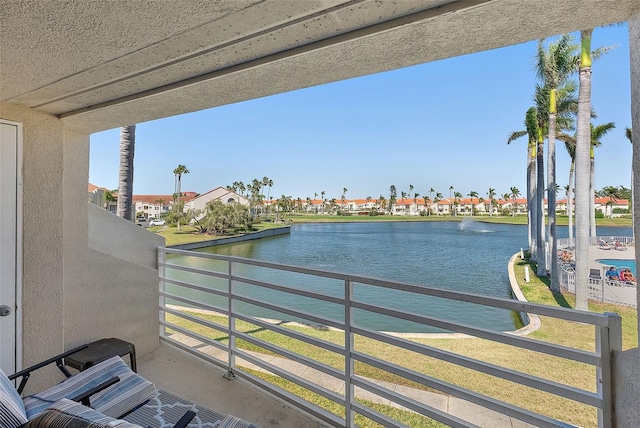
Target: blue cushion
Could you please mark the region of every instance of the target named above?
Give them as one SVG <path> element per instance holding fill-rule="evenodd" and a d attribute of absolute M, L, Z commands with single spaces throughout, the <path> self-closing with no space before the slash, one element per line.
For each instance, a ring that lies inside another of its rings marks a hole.
<path fill-rule="evenodd" d="M 27 422 L 27 419 L 25 407 L 21 397 L 17 392 L 13 384 L 4 373 L 0 369 L 0 427 L 7 428 L 15 428 Z"/>
<path fill-rule="evenodd" d="M 115 377 L 120 378 L 119 382 L 95 394 L 90 397 L 91 407 L 107 416 L 118 418 L 153 397 L 155 393 L 155 388 L 153 384 L 140 376 L 134 373 L 119 356 L 115 356 L 69 378 L 57 385 L 42 392 L 24 398 L 24 402 L 28 419 L 31 419 L 62 398 L 73 398 Z"/>

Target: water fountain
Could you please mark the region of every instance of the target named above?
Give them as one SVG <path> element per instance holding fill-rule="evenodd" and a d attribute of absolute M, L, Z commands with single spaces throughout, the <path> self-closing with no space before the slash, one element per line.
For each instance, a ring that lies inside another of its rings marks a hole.
<path fill-rule="evenodd" d="M 496 231 L 491 229 L 487 226 L 490 226 L 486 223 L 481 222 L 471 218 L 465 217 L 459 224 L 459 230 L 463 232 L 478 233 L 492 233 Z"/>

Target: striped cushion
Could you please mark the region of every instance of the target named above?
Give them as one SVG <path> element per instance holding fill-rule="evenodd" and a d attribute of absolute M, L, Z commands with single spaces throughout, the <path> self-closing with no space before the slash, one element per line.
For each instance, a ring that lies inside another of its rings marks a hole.
<path fill-rule="evenodd" d="M 227 415 L 220 423 L 216 428 L 260 428 L 235 416 L 231 415 Z"/>
<path fill-rule="evenodd" d="M 21 397 L 17 392 L 13 384 L 4 373 L 0 369 L 0 427 L 7 428 L 15 428 L 27 422 L 26 410 Z"/>
<path fill-rule="evenodd" d="M 140 428 L 139 426 L 125 421 L 108 417 L 92 409 L 70 400 L 66 399 L 62 399 L 51 406 L 42 412 L 35 418 L 28 422 L 25 428 L 120 428 Z"/>
<path fill-rule="evenodd" d="M 73 398 L 110 379 L 118 377 L 121 381 L 95 394 L 90 397 L 91 407 L 105 415 L 116 418 L 123 415 L 153 397 L 155 390 L 154 385 L 150 382 L 133 372 L 119 356 L 115 356 L 69 378 L 57 385 L 40 393 L 23 398 L 28 419 L 32 419 L 47 408 L 53 403 L 63 398 Z"/>

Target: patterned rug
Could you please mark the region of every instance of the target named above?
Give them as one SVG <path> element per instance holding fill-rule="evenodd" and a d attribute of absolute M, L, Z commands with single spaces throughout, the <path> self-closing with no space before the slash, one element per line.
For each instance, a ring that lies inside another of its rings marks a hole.
<path fill-rule="evenodd" d="M 122 418 L 130 422 L 144 427 L 157 428 L 170 428 L 189 410 L 196 412 L 196 415 L 187 428 L 258 428 L 258 427 L 231 415 L 224 415 L 202 407 L 162 390 L 156 390 L 156 395 L 146 404 Z"/>

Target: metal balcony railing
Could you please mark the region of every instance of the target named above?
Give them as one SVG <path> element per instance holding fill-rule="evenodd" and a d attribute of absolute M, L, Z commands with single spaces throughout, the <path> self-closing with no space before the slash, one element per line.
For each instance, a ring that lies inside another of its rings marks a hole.
<path fill-rule="evenodd" d="M 612 352 L 621 350 L 621 320 L 617 314 L 597 314 L 397 282 L 207 253 L 159 248 L 160 292 L 160 339 L 226 369 L 229 377 L 241 377 L 334 426 L 353 427 L 356 413 L 386 426 L 404 426 L 390 416 L 374 409 L 356 397 L 356 389 L 363 390 L 424 416 L 455 427 L 470 427 L 476 425 L 358 374 L 354 368 L 358 364 L 404 379 L 420 388 L 429 388 L 540 427 L 573 426 L 549 416 L 479 392 L 474 387 L 454 384 L 392 361 L 382 352 L 366 353 L 359 345 L 364 339 L 405 352 L 411 351 L 415 358 L 443 360 L 461 369 L 480 373 L 489 378 L 524 386 L 572 403 L 597 409 L 598 427 L 612 427 Z M 426 330 L 434 327 L 509 346 L 513 353 L 530 353 L 591 366 L 593 382 L 592 387 L 582 388 L 528 373 L 526 367 L 515 368 L 425 344 L 407 337 L 366 328 L 361 321 L 370 315 L 407 322 Z M 382 291 L 412 299 L 425 299 L 432 304 L 445 300 L 462 305 L 491 307 L 521 313 L 529 313 L 594 327 L 594 350 L 573 348 L 507 332 L 502 332 L 430 316 L 428 311 L 412 313 L 398 306 L 397 299 L 372 298 Z M 246 368 L 249 363 L 339 405 L 343 410 L 342 415 L 330 412 L 267 381 Z M 248 346 L 311 368 L 344 383 L 342 393 L 270 363 L 257 352 L 247 350 Z M 276 333 L 291 340 L 339 356 L 338 363 L 318 359 L 254 335 L 257 330 Z M 264 318 L 276 318 L 296 320 L 316 327 L 293 329 Z M 315 335 L 318 329 L 339 331 L 342 341 L 329 341 Z M 218 314 L 217 322 L 203 317 L 202 313 Z M 237 324 L 247 322 L 254 331 L 238 328 Z M 216 334 L 204 334 L 204 329 Z"/>

